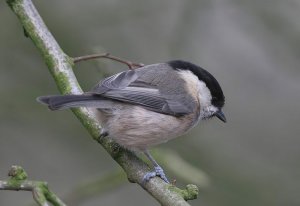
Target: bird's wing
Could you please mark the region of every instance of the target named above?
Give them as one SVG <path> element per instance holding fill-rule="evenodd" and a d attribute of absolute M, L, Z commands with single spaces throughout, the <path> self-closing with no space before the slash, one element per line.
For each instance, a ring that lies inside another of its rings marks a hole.
<path fill-rule="evenodd" d="M 179 116 L 192 113 L 196 106 L 196 101 L 184 90 L 185 81 L 169 67 L 166 70 L 167 64 L 155 64 L 153 65 L 149 65 L 138 69 L 126 71 L 114 75 L 103 80 L 97 85 L 94 88 L 90 93 L 108 98 L 141 106 L 145 108 L 157 112 L 177 116 Z"/>

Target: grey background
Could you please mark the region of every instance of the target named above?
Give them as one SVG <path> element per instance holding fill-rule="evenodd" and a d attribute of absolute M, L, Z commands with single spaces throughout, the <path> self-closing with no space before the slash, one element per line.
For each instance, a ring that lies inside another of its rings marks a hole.
<path fill-rule="evenodd" d="M 300 205 L 300 170 L 299 157 L 300 111 L 299 107 L 300 95 L 300 74 L 299 70 L 300 56 L 300 2 L 296 0 L 256 0 L 252 1 L 240 0 L 163 0 L 144 1 L 136 0 L 107 0 L 97 1 L 62 0 L 58 1 L 34 1 L 45 22 L 66 53 L 71 56 L 76 56 L 105 51 L 130 60 L 148 64 L 176 59 L 188 60 L 205 68 L 217 78 L 223 88 L 226 98 L 225 111 L 229 123 L 223 124 L 217 120 L 204 121 L 187 135 L 158 147 L 176 150 L 187 162 L 203 170 L 211 180 L 210 186 L 201 190 L 198 199 L 190 202 L 192 205 L 223 206 L 236 205 L 253 206 Z M 35 102 L 35 97 L 42 95 L 59 93 L 39 53 L 30 40 L 24 37 L 20 23 L 3 0 L 0 4 L 0 157 L 0 179 L 5 179 L 8 170 L 12 164 L 22 165 L 33 179 L 48 181 L 52 190 L 62 197 L 79 184 L 116 170 L 118 166 L 99 145 L 94 142 L 70 111 L 52 112 Z M 124 185 L 85 202 L 80 205 L 157 205 L 159 204 L 135 184 L 125 183 Z M 104 76 L 126 69 L 123 65 L 107 61 L 93 61 L 78 64 L 74 70 L 83 88 L 87 90 Z M 27 205 L 32 202 L 31 193 L 0 191 L 0 205 Z M 177 179 L 179 185 L 190 183 Z M 168 175 L 175 178 L 173 173 Z"/>

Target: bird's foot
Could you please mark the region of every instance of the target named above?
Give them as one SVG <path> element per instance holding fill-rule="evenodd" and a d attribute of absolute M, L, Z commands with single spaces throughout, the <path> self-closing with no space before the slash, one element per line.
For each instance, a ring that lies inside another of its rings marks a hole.
<path fill-rule="evenodd" d="M 99 139 L 103 139 L 103 138 L 108 136 L 109 135 L 108 132 L 104 131 L 100 133 Z"/>
<path fill-rule="evenodd" d="M 155 166 L 154 168 L 155 170 L 151 172 L 146 173 L 143 178 L 143 184 L 144 184 L 150 180 L 152 178 L 157 176 L 159 177 L 167 183 L 170 183 L 167 178 L 163 170 L 160 166 Z"/>
<path fill-rule="evenodd" d="M 100 143 L 104 140 L 104 138 L 108 136 L 109 135 L 108 132 L 102 131 L 104 132 L 101 132 L 99 136 L 96 140 Z"/>

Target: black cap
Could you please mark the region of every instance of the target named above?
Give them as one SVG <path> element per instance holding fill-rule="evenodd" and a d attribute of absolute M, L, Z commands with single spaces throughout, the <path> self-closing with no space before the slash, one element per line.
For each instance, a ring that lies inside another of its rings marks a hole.
<path fill-rule="evenodd" d="M 202 68 L 192 63 L 180 60 L 175 60 L 167 62 L 173 69 L 180 70 L 188 70 L 198 77 L 198 79 L 204 82 L 210 91 L 212 96 L 212 105 L 217 106 L 215 107 L 221 108 L 224 106 L 225 102 L 225 98 L 222 90 L 218 82 L 209 72 Z"/>

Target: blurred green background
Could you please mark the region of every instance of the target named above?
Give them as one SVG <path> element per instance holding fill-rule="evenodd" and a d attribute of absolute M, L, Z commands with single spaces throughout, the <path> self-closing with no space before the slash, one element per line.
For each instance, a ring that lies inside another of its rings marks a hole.
<path fill-rule="evenodd" d="M 300 125 L 300 20 L 300 2 L 296 0 L 252 0 L 162 0 L 143 1 L 137 0 L 112 0 L 90 1 L 69 0 L 51 1 L 33 1 L 49 28 L 66 53 L 72 57 L 94 53 L 105 52 L 134 61 L 148 64 L 176 59 L 188 60 L 205 68 L 217 78 L 223 88 L 226 98 L 225 112 L 229 122 L 225 124 L 215 119 L 202 123 L 185 136 L 158 147 L 161 151 L 165 148 L 177 151 L 187 162 L 205 172 L 210 180 L 210 185 L 200 190 L 199 199 L 189 202 L 193 205 L 220 206 L 232 206 L 236 205 L 253 206 L 300 205 Z M 48 181 L 51 188 L 61 197 L 68 195 L 72 189 L 82 182 L 89 181 L 116 170 L 120 167 L 113 161 L 99 145 L 95 143 L 70 111 L 51 112 L 35 101 L 36 96 L 59 93 L 38 51 L 29 39 L 24 37 L 21 25 L 4 1 L 0 1 L 0 122 L 0 179 L 6 179 L 8 169 L 14 164 L 22 165 L 32 179 Z M 80 204 L 85 206 L 100 205 L 159 205 L 156 201 L 135 184 L 125 183 L 123 185 Z M 105 76 L 126 69 L 123 65 L 106 60 L 79 63 L 74 70 L 83 88 L 87 90 Z M 0 205 L 29 205 L 32 201 L 31 193 L 0 191 Z M 166 170 L 170 179 L 176 178 L 179 186 L 191 183 L 176 177 L 176 174 Z"/>

